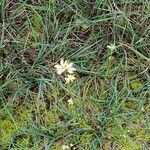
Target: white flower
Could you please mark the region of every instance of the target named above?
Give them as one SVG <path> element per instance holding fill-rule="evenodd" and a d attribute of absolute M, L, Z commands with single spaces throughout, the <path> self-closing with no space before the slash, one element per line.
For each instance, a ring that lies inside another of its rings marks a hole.
<path fill-rule="evenodd" d="M 66 84 L 72 82 L 76 79 L 75 75 L 70 74 L 68 75 L 67 76 L 65 79 L 66 81 Z"/>
<path fill-rule="evenodd" d="M 69 63 L 68 65 L 67 63 L 67 69 L 68 73 L 73 74 L 75 70 L 76 71 L 77 70 L 73 67 L 73 63 Z"/>
<path fill-rule="evenodd" d="M 115 44 L 111 44 L 106 47 L 112 51 L 116 49 L 116 48 Z"/>
<path fill-rule="evenodd" d="M 68 103 L 68 105 L 73 105 L 74 103 L 72 98 L 71 98 L 67 101 Z"/>
<path fill-rule="evenodd" d="M 73 67 L 73 63 L 69 63 L 66 59 L 64 62 L 64 59 L 61 59 L 60 62 L 61 63 L 54 66 L 55 67 L 58 74 L 62 74 L 63 72 L 67 71 L 69 71 L 67 72 L 71 74 L 75 71 L 77 70 Z"/>
<path fill-rule="evenodd" d="M 144 112 L 144 107 L 142 105 L 141 111 Z"/>
<path fill-rule="evenodd" d="M 71 148 L 67 145 L 62 145 L 62 150 L 67 150 Z"/>
<path fill-rule="evenodd" d="M 62 59 L 61 58 L 60 62 L 61 63 L 54 66 L 55 67 L 58 74 L 62 74 L 66 69 L 65 64 L 67 63 Z"/>

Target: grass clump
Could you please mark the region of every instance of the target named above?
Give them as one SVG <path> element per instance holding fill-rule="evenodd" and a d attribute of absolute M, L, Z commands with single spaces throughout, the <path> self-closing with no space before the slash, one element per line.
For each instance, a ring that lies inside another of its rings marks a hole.
<path fill-rule="evenodd" d="M 109 149 L 124 150 L 141 150 L 150 149 L 150 126 L 149 121 L 150 101 L 150 43 L 149 20 L 150 4 L 148 0 L 143 1 L 129 0 L 115 0 L 111 1 L 107 0 L 42 0 L 19 0 L 9 1 L 1 0 L 0 5 L 0 109 L 0 149 L 12 149 L 17 150 L 28 149 L 39 150 L 43 149 L 48 150 L 60 150 L 64 149 L 87 150 Z"/>

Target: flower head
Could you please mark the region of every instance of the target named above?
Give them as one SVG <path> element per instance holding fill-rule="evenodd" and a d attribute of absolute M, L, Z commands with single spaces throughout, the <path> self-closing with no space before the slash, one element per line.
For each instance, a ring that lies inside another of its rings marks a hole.
<path fill-rule="evenodd" d="M 62 145 L 62 150 L 68 150 L 70 147 L 67 145 Z"/>
<path fill-rule="evenodd" d="M 74 74 L 72 75 L 73 74 L 68 74 L 66 78 L 65 76 L 66 84 L 74 81 L 76 78 Z"/>
<path fill-rule="evenodd" d="M 67 62 L 62 59 L 61 58 L 60 62 L 61 63 L 54 66 L 55 67 L 58 74 L 63 74 L 61 73 L 65 72 L 66 68 L 67 67 L 65 67 Z"/>
<path fill-rule="evenodd" d="M 71 98 L 67 101 L 68 103 L 68 105 L 73 105 L 74 103 L 72 98 Z"/>
<path fill-rule="evenodd" d="M 116 48 L 115 44 L 111 44 L 106 47 L 112 51 L 116 49 Z"/>
<path fill-rule="evenodd" d="M 64 62 L 64 59 L 61 59 L 60 62 L 61 63 L 54 66 L 55 67 L 58 74 L 61 74 L 66 71 L 71 74 L 75 71 L 77 70 L 73 67 L 73 63 L 69 63 L 66 59 Z"/>
<path fill-rule="evenodd" d="M 66 67 L 68 72 L 68 73 L 73 74 L 75 70 L 76 71 L 77 70 L 73 67 L 73 63 L 69 63 L 69 65 L 68 63 Z"/>

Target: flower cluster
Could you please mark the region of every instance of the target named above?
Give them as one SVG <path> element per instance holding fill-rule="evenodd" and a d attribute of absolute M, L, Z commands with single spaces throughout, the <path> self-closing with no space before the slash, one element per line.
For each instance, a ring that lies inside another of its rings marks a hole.
<path fill-rule="evenodd" d="M 73 67 L 73 63 L 69 63 L 67 60 L 61 59 L 59 64 L 57 64 L 54 66 L 56 69 L 57 74 L 61 75 L 61 74 L 66 72 L 66 74 L 64 75 L 66 75 L 64 79 L 65 79 L 66 83 L 67 84 L 74 81 L 76 78 L 74 74 L 73 75 L 74 71 L 75 71 L 77 70 Z"/>

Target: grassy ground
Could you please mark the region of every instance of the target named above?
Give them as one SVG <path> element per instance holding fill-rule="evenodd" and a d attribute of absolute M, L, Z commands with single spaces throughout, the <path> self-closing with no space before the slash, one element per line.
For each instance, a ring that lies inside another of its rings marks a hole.
<path fill-rule="evenodd" d="M 1 0 L 0 3 L 0 90 L 0 150 L 61 150 L 64 145 L 76 150 L 150 150 L 150 48 L 150 4 L 149 0 Z M 62 58 L 74 63 L 74 66 L 77 70 L 75 74 L 77 79 L 73 83 L 65 84 L 63 75 L 58 75 L 54 67 Z M 68 101 L 71 97 L 73 104 L 68 106 Z M 114 49 L 108 48 L 111 44 L 115 45 Z"/>

